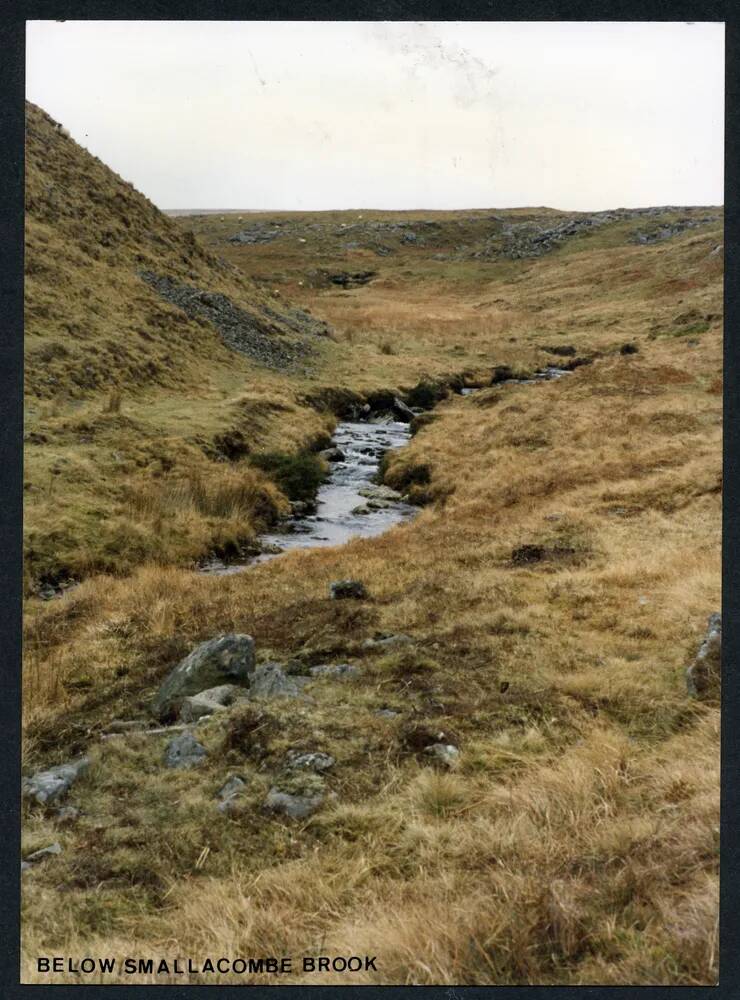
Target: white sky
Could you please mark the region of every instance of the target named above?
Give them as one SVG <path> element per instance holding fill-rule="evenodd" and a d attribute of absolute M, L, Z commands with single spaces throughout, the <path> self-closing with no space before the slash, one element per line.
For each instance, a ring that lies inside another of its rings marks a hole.
<path fill-rule="evenodd" d="M 67 127 L 74 138 L 163 208 L 323 209 L 334 208 L 449 208 L 541 206 L 580 210 L 671 204 L 721 204 L 723 200 L 724 30 L 722 23 L 404 22 L 33 21 L 27 24 L 27 96 Z"/>

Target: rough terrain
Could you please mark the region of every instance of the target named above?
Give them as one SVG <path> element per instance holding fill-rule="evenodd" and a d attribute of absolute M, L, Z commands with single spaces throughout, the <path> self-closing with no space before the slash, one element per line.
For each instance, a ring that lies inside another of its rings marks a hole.
<path fill-rule="evenodd" d="M 723 238 L 720 208 L 670 208 L 575 215 L 542 208 L 508 211 L 280 213 L 166 218 L 31 108 L 29 114 L 27 539 L 23 884 L 24 979 L 36 982 L 38 954 L 137 956 L 294 956 L 291 973 L 91 975 L 87 981 L 284 984 L 709 984 L 717 980 L 720 617 L 720 566 Z M 412 409 L 411 443 L 382 461 L 383 484 L 418 505 L 419 516 L 376 537 L 287 554 L 234 575 L 213 576 L 193 571 L 209 552 L 260 546 L 260 535 L 318 487 L 336 420 L 396 406 Z M 303 955 L 377 955 L 376 971 L 303 973 Z M 572 369 L 566 378 L 510 381 L 554 364 Z M 223 332 L 247 329 L 247 353 Z M 271 346 L 292 352 L 282 365 Z"/>

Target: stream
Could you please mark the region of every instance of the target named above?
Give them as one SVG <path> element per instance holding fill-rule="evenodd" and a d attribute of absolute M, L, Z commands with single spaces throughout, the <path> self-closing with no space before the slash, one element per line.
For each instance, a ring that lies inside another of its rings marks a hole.
<path fill-rule="evenodd" d="M 200 567 L 201 572 L 222 575 L 240 572 L 248 567 L 268 560 L 293 549 L 340 545 L 356 537 L 370 537 L 380 534 L 395 524 L 412 518 L 419 509 L 403 502 L 397 493 L 374 482 L 383 452 L 406 445 L 411 437 L 409 424 L 380 417 L 377 421 L 343 421 L 338 424 L 332 439 L 332 449 L 338 449 L 342 456 L 341 460 L 331 462 L 328 479 L 319 487 L 313 512 L 296 514 L 284 522 L 283 530 L 260 535 L 260 542 L 269 549 L 246 563 L 238 564 L 212 560 Z"/>
<path fill-rule="evenodd" d="M 332 449 L 338 449 L 342 459 L 330 462 L 329 476 L 318 491 L 315 504 L 310 511 L 296 513 L 282 523 L 281 530 L 260 535 L 260 540 L 266 551 L 246 562 L 227 562 L 214 558 L 200 565 L 197 571 L 213 575 L 228 575 L 241 572 L 254 565 L 270 560 L 290 550 L 341 545 L 353 538 L 378 536 L 394 525 L 413 518 L 420 509 L 403 502 L 401 495 L 375 482 L 381 457 L 385 451 L 405 446 L 411 438 L 409 425 L 386 416 L 363 421 L 343 421 L 338 424 L 332 439 Z M 549 366 L 527 379 L 510 379 L 497 384 L 533 384 L 559 378 L 571 372 Z M 468 396 L 486 387 L 468 387 L 461 390 L 461 396 Z"/>

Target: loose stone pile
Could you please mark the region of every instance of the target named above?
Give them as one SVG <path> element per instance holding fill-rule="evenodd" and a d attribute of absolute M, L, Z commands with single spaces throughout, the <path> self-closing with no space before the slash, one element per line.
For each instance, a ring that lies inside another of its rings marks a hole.
<path fill-rule="evenodd" d="M 247 311 L 234 304 L 226 295 L 207 291 L 175 281 L 172 277 L 158 275 L 149 271 L 143 271 L 140 276 L 165 300 L 181 309 L 191 318 L 205 319 L 216 329 L 227 346 L 268 367 L 286 370 L 313 355 L 315 349 L 306 336 L 325 336 L 328 332 L 328 325 L 318 321 L 302 310 L 290 310 L 284 314 L 265 306 L 260 313 Z M 285 328 L 296 334 L 303 335 L 303 339 L 288 339 Z"/>

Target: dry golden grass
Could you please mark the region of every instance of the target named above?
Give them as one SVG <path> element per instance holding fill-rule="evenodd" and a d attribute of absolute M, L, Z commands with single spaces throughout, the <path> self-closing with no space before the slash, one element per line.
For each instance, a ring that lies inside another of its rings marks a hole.
<path fill-rule="evenodd" d="M 291 976 L 285 982 L 464 983 L 709 983 L 717 977 L 718 707 L 688 701 L 682 672 L 719 597 L 719 399 L 704 387 L 721 358 L 717 340 L 686 351 L 677 368 L 673 345 L 655 344 L 640 357 L 605 359 L 558 383 L 495 389 L 440 406 L 438 420 L 420 432 L 398 462 L 428 461 L 445 504 L 425 510 L 414 523 L 337 549 L 293 554 L 237 577 L 209 581 L 178 570 L 144 569 L 127 580 L 89 581 L 57 603 L 28 615 L 29 644 L 47 656 L 28 680 L 56 677 L 55 691 L 31 690 L 27 699 L 29 761 L 80 750 L 104 720 L 139 713 L 167 667 L 197 641 L 224 630 L 248 631 L 267 657 L 312 650 L 364 664 L 365 676 L 350 686 L 314 685 L 312 705 L 269 707 L 276 727 L 260 770 L 239 752 L 222 753 L 223 719 L 208 724 L 204 739 L 213 756 L 207 767 L 184 777 L 159 770 L 162 742 L 130 739 L 96 747 L 94 775 L 74 794 L 85 815 L 65 837 L 65 854 L 51 868 L 26 875 L 26 954 L 56 950 L 126 954 L 378 954 L 378 974 Z M 330 783 L 339 799 L 296 827 L 268 820 L 259 812 L 271 769 L 295 745 L 326 748 L 339 762 Z M 411 720 L 454 731 L 463 755 L 457 774 L 436 774 L 402 751 L 398 723 L 379 724 L 374 712 L 381 704 L 398 708 Z M 213 823 L 213 792 L 235 767 L 252 775 L 245 810 L 232 821 Z M 419 652 L 371 658 L 359 643 L 376 629 L 409 631 Z M 573 548 L 570 558 L 518 569 L 509 561 L 513 547 L 528 542 Z M 372 596 L 360 609 L 327 600 L 329 579 L 362 577 Z M 29 848 L 60 836 L 53 820 L 34 817 L 27 833 Z M 547 429 L 547 449 L 510 444 L 531 425 Z M 67 683 L 82 671 L 93 681 L 86 690 Z M 99 849 L 85 847 L 95 829 Z"/>
<path fill-rule="evenodd" d="M 69 826 L 33 808 L 25 814 L 24 851 L 60 840 L 64 853 L 24 874 L 24 981 L 38 981 L 37 954 L 137 956 L 292 955 L 296 971 L 278 982 L 357 984 L 710 984 L 717 979 L 719 705 L 687 698 L 683 673 L 720 598 L 721 384 L 721 257 L 710 255 L 720 230 L 694 231 L 654 247 L 629 246 L 623 229 L 532 262 L 440 262 L 418 252 L 378 262 L 378 280 L 344 293 L 298 285 L 308 261 L 278 246 L 228 249 L 229 259 L 264 277 L 278 272 L 285 287 L 338 328 L 314 378 L 220 368 L 215 348 L 183 391 L 170 386 L 94 390 L 78 399 L 46 397 L 38 429 L 49 438 L 32 457 L 32 529 L 54 513 L 57 546 L 91 574 L 57 602 L 27 602 L 24 713 L 27 769 L 90 751 L 92 769 L 69 796 L 82 814 Z M 387 468 L 389 482 L 413 482 L 415 468 L 428 466 L 427 506 L 411 524 L 335 549 L 297 551 L 236 576 L 209 579 L 181 567 L 221 531 L 252 530 L 258 502 L 285 502 L 253 468 L 211 461 L 201 447 L 225 430 L 242 427 L 262 446 L 292 451 L 330 427 L 331 418 L 304 405 L 301 393 L 332 385 L 361 390 L 414 383 L 422 375 L 509 364 L 528 368 L 553 361 L 542 346 L 568 343 L 597 358 L 565 379 L 547 384 L 491 387 L 470 398 L 450 398 Z M 263 658 L 358 663 L 364 673 L 349 683 L 314 682 L 310 701 L 265 704 L 259 754 L 229 713 L 201 726 L 209 761 L 195 772 L 173 773 L 160 765 L 166 737 L 128 736 L 100 742 L 100 731 L 110 720 L 142 716 L 163 675 L 197 643 L 227 630 L 252 634 Z M 289 748 L 323 749 L 337 759 L 327 785 L 337 795 L 302 824 L 267 819 L 260 805 Z M 409 749 L 408 726 L 448 732 L 462 753 L 454 773 L 439 772 Z M 142 539 L 100 575 L 100 518 L 82 516 L 90 498 Z M 377 954 L 377 973 L 303 975 L 302 955 Z M 228 820 L 215 811 L 214 793 L 232 772 L 248 779 L 242 809 Z M 378 656 L 361 647 L 379 630 L 411 634 L 414 647 Z M 371 597 L 360 603 L 329 600 L 328 583 L 347 576 L 363 579 Z M 142 976 L 116 982 L 273 982 L 269 977 Z M 548 558 L 521 566 L 511 555 L 522 544 L 542 547 Z M 217 240 L 216 221 L 196 221 L 200 235 Z M 617 353 L 627 339 L 640 347 L 636 356 Z M 397 719 L 378 718 L 378 708 L 395 708 Z M 710 318 L 698 331 L 691 311 Z"/>

